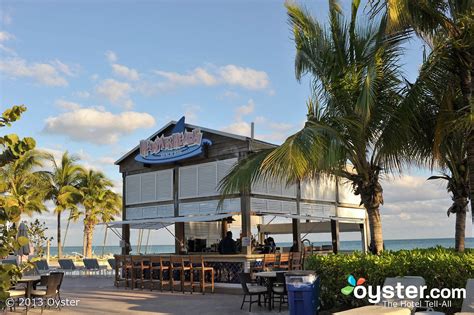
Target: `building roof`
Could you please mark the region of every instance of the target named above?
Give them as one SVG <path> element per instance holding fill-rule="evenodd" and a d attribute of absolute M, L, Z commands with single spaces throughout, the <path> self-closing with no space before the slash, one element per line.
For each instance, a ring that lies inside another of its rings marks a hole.
<path fill-rule="evenodd" d="M 243 141 L 250 141 L 252 138 L 248 137 L 235 134 L 208 128 L 185 123 L 185 128 L 195 129 L 199 129 L 205 132 L 219 135 L 225 137 L 227 137 Z M 147 140 L 150 140 L 158 135 L 168 128 L 168 127 L 177 123 L 178 122 L 174 120 L 169 122 L 157 131 L 147 138 Z M 117 160 L 114 164 L 118 165 L 126 158 L 140 148 L 138 144 L 133 149 L 129 151 Z M 260 143 L 267 144 L 267 145 L 276 147 L 278 145 L 261 140 L 253 139 L 253 141 Z"/>

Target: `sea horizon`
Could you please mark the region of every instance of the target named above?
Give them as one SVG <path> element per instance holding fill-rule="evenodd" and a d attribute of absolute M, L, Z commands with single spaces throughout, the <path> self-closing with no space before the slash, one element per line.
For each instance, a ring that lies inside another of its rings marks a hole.
<path fill-rule="evenodd" d="M 455 238 L 418 238 L 416 239 L 390 239 L 384 240 L 386 250 L 408 250 L 418 248 L 429 248 L 439 246 L 447 248 L 454 248 Z M 159 244 L 161 245 L 151 244 L 146 247 L 146 245 L 142 244 L 140 253 L 167 253 L 174 252 L 174 244 Z M 93 251 L 94 255 L 103 255 L 117 254 L 121 252 L 120 246 L 116 245 L 99 245 L 97 246 L 93 246 Z M 361 241 L 355 240 L 349 241 L 341 241 L 340 243 L 342 251 L 361 250 Z M 76 253 L 82 253 L 82 246 L 64 246 L 63 251 L 63 255 L 73 255 Z M 474 238 L 470 237 L 465 239 L 465 248 L 474 248 Z M 324 245 L 330 245 L 332 241 L 313 241 L 312 243 L 317 246 Z M 50 256 L 57 256 L 57 246 L 50 246 Z M 290 242 L 277 242 L 277 246 L 288 247 L 293 244 Z M 138 253 L 136 244 L 132 244 L 132 253 Z"/>

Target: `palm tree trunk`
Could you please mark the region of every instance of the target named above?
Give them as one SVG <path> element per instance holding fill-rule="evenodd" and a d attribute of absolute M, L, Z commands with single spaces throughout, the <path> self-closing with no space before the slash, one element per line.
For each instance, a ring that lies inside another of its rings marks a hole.
<path fill-rule="evenodd" d="M 88 226 L 87 228 L 86 239 L 86 257 L 92 257 L 92 250 L 93 232 L 93 228 L 92 226 Z"/>
<path fill-rule="evenodd" d="M 470 127 L 471 129 L 469 133 L 467 143 L 468 143 L 467 152 L 468 165 L 469 179 L 470 187 L 469 192 L 471 203 L 471 211 L 473 223 L 474 223 L 474 204 L 472 201 L 474 198 L 474 101 L 472 97 L 472 93 L 474 89 L 474 82 L 473 78 L 474 72 L 471 61 L 471 66 L 461 69 L 460 73 L 461 85 L 461 91 L 463 98 L 463 104 L 467 110 L 467 114 L 469 118 L 470 122 Z"/>
<path fill-rule="evenodd" d="M 379 255 L 383 250 L 383 241 L 382 224 L 381 219 L 380 212 L 378 207 L 368 206 L 370 207 L 366 207 L 368 214 L 369 223 L 370 227 L 371 241 L 371 245 L 372 253 Z"/>
<path fill-rule="evenodd" d="M 87 229 L 86 224 L 84 224 L 83 237 L 83 249 L 82 253 L 85 258 L 86 256 L 86 251 L 87 243 L 86 239 Z"/>
<path fill-rule="evenodd" d="M 62 212 L 58 211 L 57 218 L 57 239 L 58 255 L 58 259 L 61 259 L 62 257 L 62 250 L 61 233 L 61 213 Z"/>
<path fill-rule="evenodd" d="M 64 244 L 65 246 L 68 231 L 71 219 L 71 216 L 69 216 L 66 227 L 62 244 L 63 245 L 62 247 L 64 247 Z"/>
<path fill-rule="evenodd" d="M 465 231 L 466 225 L 467 207 L 467 198 L 463 198 L 463 199 L 460 203 L 460 208 L 456 213 L 456 218 L 455 241 L 455 247 L 456 251 L 460 252 L 464 252 L 465 246 Z"/>

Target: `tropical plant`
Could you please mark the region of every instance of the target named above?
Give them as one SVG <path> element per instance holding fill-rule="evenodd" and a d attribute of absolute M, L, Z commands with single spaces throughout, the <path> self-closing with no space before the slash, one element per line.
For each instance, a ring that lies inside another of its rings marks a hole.
<path fill-rule="evenodd" d="M 10 220 L 18 226 L 22 215 L 32 216 L 34 212 L 38 213 L 47 210 L 44 204 L 45 194 L 45 187 L 41 178 L 39 171 L 35 171 L 35 168 L 41 167 L 43 158 L 42 154 L 35 150 L 29 150 L 13 162 L 0 168 L 0 198 L 6 212 Z"/>
<path fill-rule="evenodd" d="M 11 226 L 11 222 L 18 216 L 19 211 L 18 207 L 11 207 L 7 210 L 4 203 L 4 199 L 0 198 L 0 257 L 5 257 L 27 243 L 27 239 L 21 237 L 17 239 L 17 230 L 15 225 Z M 28 138 L 20 139 L 16 134 L 5 135 L 0 137 L 0 170 L 22 157 L 28 151 L 34 149 L 36 144 L 33 138 Z M 4 307 L 4 301 L 9 295 L 8 291 L 13 280 L 21 275 L 21 270 L 13 264 L 2 264 L 0 267 L 0 308 Z M 25 106 L 14 106 L 0 114 L 0 128 L 9 126 L 20 118 L 22 113 L 27 110 Z"/>
<path fill-rule="evenodd" d="M 472 201 L 474 194 L 474 156 L 474 99 L 472 95 L 474 86 L 474 0 L 432 0 L 428 1 L 396 0 L 373 0 L 372 4 L 374 12 L 385 10 L 388 20 L 388 25 L 391 30 L 411 29 L 429 45 L 431 49 L 429 57 L 429 66 L 422 67 L 418 78 L 433 91 L 445 89 L 445 84 L 454 77 L 456 77 L 461 95 L 461 104 L 458 117 L 452 124 L 445 125 L 449 129 L 457 128 L 463 129 L 466 135 L 467 161 L 470 186 L 470 196 Z M 471 212 L 474 211 L 474 205 L 471 201 Z"/>
<path fill-rule="evenodd" d="M 404 132 L 409 129 L 409 109 L 400 105 L 403 90 L 399 59 L 402 50 L 400 46 L 407 34 L 403 32 L 386 34 L 386 21 L 383 17 L 376 22 L 364 21 L 360 23 L 356 21 L 359 1 L 353 1 L 351 20 L 346 22 L 337 3 L 330 0 L 329 27 L 325 27 L 311 17 L 308 12 L 293 4 L 287 4 L 289 22 L 293 29 L 296 47 L 295 70 L 298 81 L 306 74 L 311 74 L 315 98 L 308 101 L 308 116 L 304 128 L 290 137 L 279 147 L 253 154 L 239 162 L 221 182 L 221 190 L 226 194 L 247 189 L 252 182 L 276 178 L 292 183 L 300 181 L 317 173 L 339 176 L 351 182 L 355 193 L 361 197 L 361 203 L 367 210 L 370 227 L 373 252 L 379 254 L 383 249 L 382 227 L 379 208 L 383 201 L 383 191 L 380 181 L 380 175 L 402 168 L 404 156 L 401 151 L 406 140 Z"/>
<path fill-rule="evenodd" d="M 82 195 L 78 189 L 81 174 L 84 172 L 83 168 L 77 164 L 78 156 L 70 155 L 67 151 L 63 153 L 59 164 L 51 153 L 46 156 L 52 164 L 52 170 L 48 171 L 43 171 L 43 175 L 47 184 L 47 193 L 46 198 L 53 201 L 55 208 L 54 210 L 57 216 L 57 235 L 58 257 L 62 257 L 61 221 L 61 213 L 67 210 L 73 211 L 77 211 L 77 206 L 81 200 Z"/>
<path fill-rule="evenodd" d="M 46 226 L 45 222 L 40 222 L 39 219 L 36 219 L 28 224 L 28 230 L 29 240 L 34 248 L 34 254 L 39 257 L 43 257 L 44 251 L 45 243 L 52 240 L 52 237 L 48 238 L 45 233 L 48 229 Z"/>
<path fill-rule="evenodd" d="M 448 216 L 452 213 L 456 214 L 455 247 L 457 251 L 464 251 L 466 218 L 468 209 L 469 189 L 467 162 L 468 131 L 463 128 L 449 128 L 460 118 L 462 106 L 462 97 L 459 86 L 459 78 L 452 76 L 445 84 L 444 89 L 432 90 L 430 85 L 426 85 L 425 80 L 419 79 L 409 88 L 406 99 L 411 104 L 417 121 L 413 122 L 419 127 L 409 142 L 411 146 L 410 151 L 414 159 L 429 165 L 432 170 L 435 166 L 441 168 L 443 174 L 439 176 L 432 176 L 428 179 L 441 179 L 447 181 L 447 190 L 452 196 L 453 203 L 447 212 Z M 427 59 L 422 68 L 429 67 L 431 61 Z"/>
<path fill-rule="evenodd" d="M 81 175 L 80 190 L 82 194 L 82 200 L 83 210 L 82 215 L 84 224 L 83 253 L 85 257 L 92 257 L 92 251 L 93 235 L 95 227 L 99 222 L 109 222 L 114 220 L 114 216 L 120 214 L 122 202 L 120 196 L 111 190 L 113 184 L 101 171 L 89 170 Z"/>

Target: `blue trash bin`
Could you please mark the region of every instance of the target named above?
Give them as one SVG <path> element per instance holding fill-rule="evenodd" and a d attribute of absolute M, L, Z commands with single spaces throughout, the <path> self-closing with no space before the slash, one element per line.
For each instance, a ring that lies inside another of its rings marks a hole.
<path fill-rule="evenodd" d="M 290 315 L 309 315 L 318 314 L 319 302 L 319 295 L 320 279 L 313 271 L 293 271 L 285 274 L 288 294 L 288 299 Z"/>

